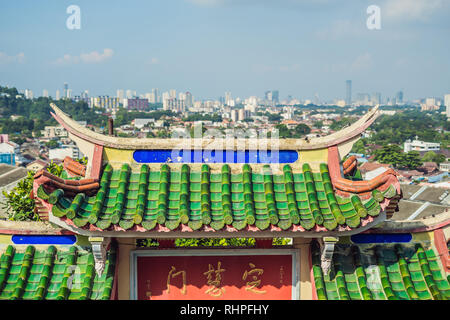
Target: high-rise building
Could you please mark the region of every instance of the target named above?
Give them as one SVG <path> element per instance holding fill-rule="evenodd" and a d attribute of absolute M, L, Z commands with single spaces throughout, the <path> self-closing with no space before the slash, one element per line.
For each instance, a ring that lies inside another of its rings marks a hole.
<path fill-rule="evenodd" d="M 153 88 L 152 90 L 152 94 L 153 94 L 155 99 L 154 102 L 155 103 L 156 103 L 160 102 L 159 97 L 159 89 L 157 88 Z"/>
<path fill-rule="evenodd" d="M 358 93 L 357 96 L 356 100 L 359 105 L 369 105 L 370 101 L 370 95 L 367 93 Z"/>
<path fill-rule="evenodd" d="M 169 98 L 164 100 L 163 109 L 166 110 L 170 110 L 180 112 L 185 112 L 186 110 L 185 100 L 181 100 L 176 98 Z"/>
<path fill-rule="evenodd" d="M 272 93 L 272 100 L 275 104 L 279 103 L 279 91 L 277 90 L 273 90 Z"/>
<path fill-rule="evenodd" d="M 92 105 L 96 107 L 106 109 L 106 111 L 110 112 L 114 112 L 118 110 L 120 101 L 119 102 L 119 98 L 115 97 L 103 96 L 99 96 L 94 98 L 93 97 L 91 104 Z"/>
<path fill-rule="evenodd" d="M 63 96 L 64 98 L 68 98 L 68 83 L 64 83 L 64 87 Z"/>
<path fill-rule="evenodd" d="M 25 89 L 25 98 L 28 99 L 33 99 L 33 94 L 32 90 L 28 89 Z"/>
<path fill-rule="evenodd" d="M 444 104 L 446 108 L 446 112 L 447 118 L 450 118 L 450 94 L 445 94 L 444 97 Z"/>
<path fill-rule="evenodd" d="M 397 92 L 395 100 L 396 100 L 396 104 L 403 104 L 403 93 L 404 92 L 401 91 Z"/>
<path fill-rule="evenodd" d="M 347 105 L 351 105 L 352 101 L 352 81 L 350 80 L 346 80 L 346 100 L 345 100 Z"/>
<path fill-rule="evenodd" d="M 239 110 L 233 109 L 230 114 L 231 116 L 231 121 L 234 122 L 238 121 L 239 116 L 238 111 Z"/>
<path fill-rule="evenodd" d="M 135 98 L 131 99 L 128 99 L 127 106 L 128 110 L 133 110 L 144 111 L 148 109 L 149 105 L 149 103 L 147 99 Z"/>
<path fill-rule="evenodd" d="M 116 93 L 116 97 L 119 98 L 120 101 L 122 101 L 124 97 L 124 90 L 122 89 L 118 89 Z"/>
<path fill-rule="evenodd" d="M 60 91 L 58 90 L 56 90 L 55 100 L 60 100 Z"/>
<path fill-rule="evenodd" d="M 127 99 L 131 99 L 133 96 L 132 95 L 132 91 L 128 89 L 127 91 L 126 89 L 126 97 Z"/>
<path fill-rule="evenodd" d="M 148 101 L 148 102 L 154 104 L 152 103 L 156 103 L 156 99 L 154 94 L 153 92 L 151 93 L 147 93 L 146 92 L 145 97 Z"/>
<path fill-rule="evenodd" d="M 193 98 L 191 93 L 190 92 L 186 92 L 185 95 L 185 104 L 187 108 L 191 108 L 193 105 Z"/>
<path fill-rule="evenodd" d="M 46 98 L 48 98 L 49 94 L 48 95 L 48 90 L 46 89 L 43 90 L 43 95 L 42 96 Z"/>
<path fill-rule="evenodd" d="M 371 99 L 374 105 L 378 105 L 382 103 L 381 98 L 381 93 L 379 92 L 375 92 L 372 96 L 372 98 Z"/>
<path fill-rule="evenodd" d="M 176 90 L 174 89 L 173 89 L 169 90 L 170 99 L 171 98 L 176 98 Z"/>
<path fill-rule="evenodd" d="M 225 103 L 226 105 L 230 105 L 231 103 L 232 98 L 231 96 L 231 92 L 225 92 Z"/>

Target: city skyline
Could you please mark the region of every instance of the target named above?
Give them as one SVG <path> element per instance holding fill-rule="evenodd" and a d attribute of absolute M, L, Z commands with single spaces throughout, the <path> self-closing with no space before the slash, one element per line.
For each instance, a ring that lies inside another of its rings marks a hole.
<path fill-rule="evenodd" d="M 446 39 L 450 26 L 447 16 L 450 10 L 450 4 L 443 1 L 381 0 L 378 4 L 381 9 L 381 30 L 369 30 L 366 25 L 368 1 L 350 1 L 343 4 L 333 0 L 325 0 L 317 3 L 308 0 L 269 2 L 213 0 L 180 1 L 169 4 L 137 1 L 132 8 L 117 3 L 77 1 L 81 11 L 81 30 L 71 30 L 66 27 L 68 0 L 55 3 L 49 1 L 9 3 L 2 4 L 0 19 L 2 42 L 0 49 L 0 71 L 2 84 L 32 90 L 35 94 L 47 89 L 52 97 L 57 89 L 62 95 L 64 81 L 70 83 L 73 95 L 88 89 L 91 95 L 114 95 L 117 89 L 131 88 L 143 93 L 153 88 L 173 88 L 178 91 L 189 91 L 204 99 L 216 99 L 229 91 L 238 96 L 260 96 L 271 87 L 280 91 L 280 99 L 290 96 L 313 100 L 317 95 L 321 100 L 345 99 L 345 80 L 352 79 L 352 93 L 381 92 L 383 97 L 394 97 L 399 90 L 404 91 L 406 101 L 430 96 L 441 97 L 448 93 L 450 65 L 447 56 L 450 48 Z"/>

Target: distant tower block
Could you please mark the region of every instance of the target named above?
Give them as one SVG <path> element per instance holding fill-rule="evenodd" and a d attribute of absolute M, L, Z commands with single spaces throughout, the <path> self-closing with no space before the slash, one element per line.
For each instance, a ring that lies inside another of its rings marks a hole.
<path fill-rule="evenodd" d="M 352 82 L 351 80 L 347 80 L 346 83 L 346 101 L 345 99 L 346 105 L 351 105 L 352 100 Z"/>

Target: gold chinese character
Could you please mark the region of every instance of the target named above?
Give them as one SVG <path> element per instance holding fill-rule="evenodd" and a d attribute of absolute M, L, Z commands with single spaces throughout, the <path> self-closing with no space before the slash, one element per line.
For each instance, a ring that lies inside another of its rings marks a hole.
<path fill-rule="evenodd" d="M 280 284 L 284 284 L 283 283 L 284 270 L 283 266 L 280 266 Z"/>
<path fill-rule="evenodd" d="M 251 270 L 249 271 L 246 270 L 242 278 L 245 282 L 248 276 L 252 276 L 253 281 L 247 281 L 246 284 L 245 290 L 255 292 L 253 293 L 261 294 L 265 294 L 267 290 L 258 290 L 257 286 L 260 286 L 261 282 L 262 281 L 258 279 L 258 276 L 262 275 L 264 271 L 262 268 L 257 269 L 253 263 L 249 263 Z"/>
<path fill-rule="evenodd" d="M 176 272 L 175 273 L 176 269 L 174 266 L 172 266 L 167 279 L 167 293 L 170 293 L 170 282 L 171 278 L 173 278 L 181 274 L 182 276 L 182 281 L 183 285 L 181 291 L 181 292 L 184 296 L 186 293 L 186 271 L 182 271 Z"/>
<path fill-rule="evenodd" d="M 204 272 L 203 274 L 207 276 L 207 284 L 212 287 L 204 292 L 212 296 L 217 297 L 221 296 L 225 291 L 225 288 L 221 288 L 221 277 L 220 273 L 226 271 L 225 269 L 221 269 L 221 262 L 219 261 L 218 263 L 217 270 L 214 270 L 214 268 L 210 263 L 208 271 Z M 214 281 L 212 277 L 212 276 L 215 272 L 215 276 Z"/>

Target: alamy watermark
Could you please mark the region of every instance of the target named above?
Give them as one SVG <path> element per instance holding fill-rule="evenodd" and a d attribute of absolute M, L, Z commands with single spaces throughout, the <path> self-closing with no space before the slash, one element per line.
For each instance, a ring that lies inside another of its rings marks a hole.
<path fill-rule="evenodd" d="M 369 16 L 366 21 L 366 25 L 369 30 L 380 30 L 381 28 L 381 10 L 379 6 L 375 5 L 370 5 L 367 9 L 366 11 Z"/>
<path fill-rule="evenodd" d="M 67 286 L 69 290 L 75 289 L 76 290 L 81 289 L 81 271 L 79 266 L 75 265 L 70 265 L 67 270 L 70 274 L 70 275 L 67 280 Z"/>
<path fill-rule="evenodd" d="M 77 30 L 81 29 L 81 10 L 79 6 L 77 5 L 71 5 L 67 7 L 66 12 L 66 13 L 71 15 L 66 19 L 66 27 L 70 30 Z"/>

